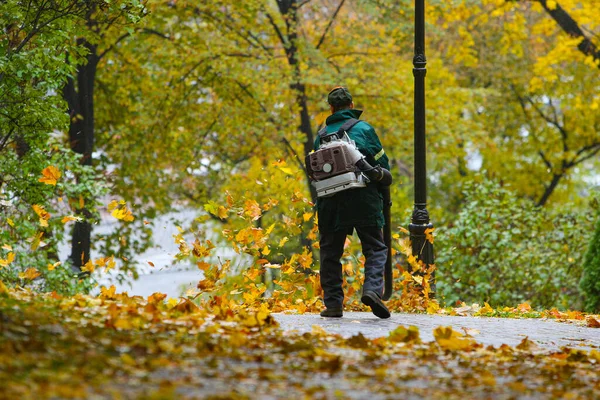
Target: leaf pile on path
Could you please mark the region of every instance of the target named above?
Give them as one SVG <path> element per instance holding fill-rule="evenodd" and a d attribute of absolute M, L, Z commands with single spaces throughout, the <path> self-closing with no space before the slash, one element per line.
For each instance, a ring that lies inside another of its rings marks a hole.
<path fill-rule="evenodd" d="M 423 344 L 417 328 L 399 326 L 386 337 L 371 340 L 359 334 L 348 339 L 330 334 L 316 325 L 311 333 L 282 332 L 266 307 L 233 311 L 226 299 L 216 297 L 199 306 L 189 299 L 167 299 L 160 293 L 145 298 L 115 293 L 114 289 L 104 289 L 99 297 L 86 296 L 62 297 L 55 294 L 38 294 L 21 289 L 9 289 L 0 285 L 0 398 L 159 398 L 163 399 L 210 398 L 374 398 L 403 397 L 484 398 L 551 397 L 592 398 L 600 392 L 600 350 L 587 351 L 564 348 L 560 351 L 546 352 L 539 350 L 533 342 L 525 339 L 517 346 L 486 347 L 449 327 L 438 327 L 434 332 L 435 341 Z"/>

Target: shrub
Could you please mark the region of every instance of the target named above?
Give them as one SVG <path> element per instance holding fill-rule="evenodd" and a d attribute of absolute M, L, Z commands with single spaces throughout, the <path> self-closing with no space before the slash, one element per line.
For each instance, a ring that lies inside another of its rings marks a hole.
<path fill-rule="evenodd" d="M 600 312 L 600 214 L 598 214 L 594 234 L 591 239 L 584 260 L 582 278 L 580 284 L 580 288 L 585 300 L 584 303 L 584 309 L 589 312 Z"/>
<path fill-rule="evenodd" d="M 100 172 L 89 166 L 81 165 L 80 156 L 58 142 L 49 141 L 47 146 L 32 147 L 26 155 L 19 160 L 11 151 L 0 152 L 0 170 L 6 173 L 6 178 L 0 185 L 0 273 L 0 280 L 10 286 L 28 287 L 41 291 L 53 291 L 68 295 L 88 290 L 92 283 L 79 279 L 68 263 L 59 263 L 58 248 L 66 232 L 80 216 L 77 212 L 83 200 L 100 198 L 107 190 Z M 53 167 L 60 173 L 55 182 L 49 183 L 40 182 L 46 167 Z M 90 200 L 85 204 L 90 213 L 89 220 L 93 222 L 98 218 L 96 207 L 100 204 Z"/>
<path fill-rule="evenodd" d="M 554 211 L 537 208 L 528 200 L 518 198 L 509 190 L 493 182 L 469 182 L 464 188 L 465 201 L 463 208 L 455 220 L 446 230 L 440 229 L 437 260 L 438 272 L 438 296 L 450 304 L 460 301 L 481 303 L 488 302 L 494 305 L 513 305 L 527 301 L 536 307 L 581 308 L 581 298 L 578 290 L 583 256 L 592 226 L 590 211 L 577 213 Z"/>

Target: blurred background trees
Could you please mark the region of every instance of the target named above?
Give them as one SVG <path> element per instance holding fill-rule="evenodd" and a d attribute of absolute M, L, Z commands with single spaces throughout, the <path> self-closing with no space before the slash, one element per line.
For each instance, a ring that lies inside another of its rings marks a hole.
<path fill-rule="evenodd" d="M 412 207 L 412 2 L 368 0 L 192 1 L 36 1 L 25 4 L 10 0 L 1 6 L 0 21 L 3 31 L 0 69 L 0 178 L 3 278 L 25 285 L 28 267 L 48 278 L 59 270 L 68 275 L 67 265 L 47 269 L 60 261 L 55 247 L 65 233 L 74 234 L 70 263 L 81 269 L 89 260 L 89 246 L 95 246 L 101 254 L 119 256 L 121 267 L 132 268 L 136 253 L 149 246 L 155 217 L 183 207 L 198 210 L 199 221 L 186 221 L 186 227 L 198 231 L 209 217 L 220 231 L 238 232 L 247 225 L 272 230 L 281 245 L 252 255 L 274 262 L 304 251 L 314 240 L 313 196 L 301 165 L 329 111 L 325 96 L 334 85 L 349 87 L 364 118 L 374 125 L 390 158 L 396 182 L 392 190 L 394 227 L 407 225 Z M 427 3 L 427 121 L 430 212 L 437 228 L 438 276 L 440 292 L 448 301 L 503 302 L 530 300 L 537 306 L 581 307 L 583 299 L 578 289 L 584 253 L 594 227 L 590 200 L 597 189 L 600 115 L 597 1 L 432 1 Z M 105 198 L 126 200 L 135 217 L 107 235 L 95 234 L 92 227 Z M 55 186 L 39 181 L 44 167 L 55 166 L 62 172 Z M 42 226 L 33 205 L 45 206 L 48 226 Z"/>

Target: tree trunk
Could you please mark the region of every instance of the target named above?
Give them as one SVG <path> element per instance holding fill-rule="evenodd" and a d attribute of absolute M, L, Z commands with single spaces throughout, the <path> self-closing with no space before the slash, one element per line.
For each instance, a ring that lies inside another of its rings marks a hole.
<path fill-rule="evenodd" d="M 76 80 L 70 78 L 64 90 L 64 96 L 68 104 L 70 119 L 69 139 L 71 149 L 81 155 L 81 164 L 92 166 L 92 155 L 94 144 L 94 84 L 99 58 L 97 54 L 97 46 L 88 42 L 84 39 L 78 39 L 78 44 L 88 48 L 87 64 L 78 66 Z M 84 220 L 80 222 L 76 222 L 73 230 L 70 260 L 73 266 L 79 270 L 90 260 L 91 238 L 92 227 L 88 220 L 91 214 L 85 206 L 76 211 Z"/>
<path fill-rule="evenodd" d="M 297 38 L 298 21 L 297 10 L 298 4 L 297 0 L 277 0 L 279 10 L 285 21 L 287 30 L 287 43 L 283 43 L 285 47 L 286 57 L 289 65 L 292 67 L 294 76 L 290 88 L 294 91 L 297 103 L 300 109 L 300 124 L 299 129 L 304 135 L 304 141 L 303 145 L 304 155 L 308 154 L 313 149 L 314 141 L 314 136 L 311 124 L 310 116 L 308 110 L 307 98 L 305 85 L 301 81 L 301 75 L 298 55 Z M 312 202 L 316 204 L 316 191 L 307 177 Z"/>
<path fill-rule="evenodd" d="M 582 38 L 581 42 L 577 46 L 579 51 L 588 56 L 592 56 L 595 62 L 596 61 L 600 60 L 600 52 L 595 44 L 591 40 L 590 38 L 586 36 L 584 31 L 574 19 L 558 4 L 554 4 L 553 8 L 549 7 L 547 0 L 537 0 L 545 10 L 555 21 L 565 33 L 574 38 Z"/>
<path fill-rule="evenodd" d="M 551 194 L 553 193 L 557 186 L 560 180 L 564 175 L 564 173 L 560 174 L 554 174 L 552 179 L 550 183 L 546 188 L 543 194 L 537 204 L 538 207 L 543 207 L 547 202 Z"/>
<path fill-rule="evenodd" d="M 300 109 L 300 124 L 299 128 L 304 136 L 304 141 L 303 145 L 304 155 L 308 154 L 313 149 L 314 143 L 314 137 L 307 102 L 306 87 L 301 80 L 301 74 L 298 56 L 298 51 L 297 42 L 298 36 L 297 31 L 298 25 L 297 6 L 298 8 L 297 0 L 277 0 L 279 10 L 285 20 L 287 31 L 286 43 L 284 43 L 287 60 L 292 69 L 294 75 L 290 88 L 294 91 L 297 103 Z M 311 185 L 309 177 L 307 176 L 307 182 L 311 196 L 312 203 L 316 205 L 317 196 L 316 189 Z M 312 244 L 303 230 L 301 237 L 301 242 L 302 246 L 312 251 Z"/>

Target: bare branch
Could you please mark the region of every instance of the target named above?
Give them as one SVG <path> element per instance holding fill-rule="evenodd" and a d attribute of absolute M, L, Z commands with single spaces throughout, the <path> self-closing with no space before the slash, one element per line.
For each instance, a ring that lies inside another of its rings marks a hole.
<path fill-rule="evenodd" d="M 109 47 L 105 50 L 98 56 L 98 60 L 100 60 L 109 52 L 123 40 L 133 35 L 129 32 L 122 35 Z M 136 33 L 139 32 L 157 36 L 170 41 L 170 37 L 156 30 L 147 28 L 142 28 L 144 29 L 137 30 Z"/>
<path fill-rule="evenodd" d="M 319 41 L 316 46 L 316 50 L 317 48 L 318 50 L 323 43 L 328 32 L 336 18 L 340 10 L 345 2 L 345 0 L 341 0 L 341 1 L 331 18 L 328 24 Z"/>
<path fill-rule="evenodd" d="M 541 117 L 546 121 L 558 129 L 561 135 L 563 143 L 563 149 L 565 152 L 569 150 L 569 148 L 567 144 L 567 140 L 568 134 L 564 127 L 558 123 L 558 121 L 546 115 L 535 103 L 531 98 L 527 97 L 527 100 L 538 114 Z"/>
<path fill-rule="evenodd" d="M 16 128 L 16 126 L 12 126 L 10 130 L 4 137 L 0 143 L 0 151 L 2 151 L 6 145 L 9 139 L 15 130 Z"/>
<path fill-rule="evenodd" d="M 362 51 L 364 52 L 358 51 L 348 51 L 350 52 L 338 53 L 331 54 L 325 57 L 329 59 L 336 57 L 341 57 L 354 55 L 369 56 L 378 56 L 394 54 L 396 53 L 391 51 L 389 52 L 372 52 Z"/>
<path fill-rule="evenodd" d="M 586 146 L 577 151 L 576 155 L 572 161 L 568 165 L 569 167 L 574 166 L 583 162 L 593 157 L 600 152 L 600 143 L 596 141 L 596 143 Z M 591 152 L 585 155 L 578 159 L 577 157 L 589 151 Z"/>
<path fill-rule="evenodd" d="M 545 154 L 541 149 L 538 154 L 539 154 L 542 159 L 544 163 L 548 168 L 548 169 L 552 170 L 553 167 L 549 160 L 547 158 Z"/>
<path fill-rule="evenodd" d="M 592 56 L 595 62 L 596 61 L 600 60 L 600 52 L 597 47 L 585 34 L 577 22 L 558 4 L 554 2 L 554 8 L 550 9 L 547 0 L 533 0 L 541 4 L 547 13 L 552 17 L 565 33 L 574 38 L 582 38 L 582 40 L 577 47 L 579 51 L 588 56 Z"/>
<path fill-rule="evenodd" d="M 266 11 L 265 12 L 265 13 L 270 23 L 273 27 L 282 45 L 285 47 L 287 42 L 286 41 L 281 31 L 276 23 L 270 14 Z"/>

